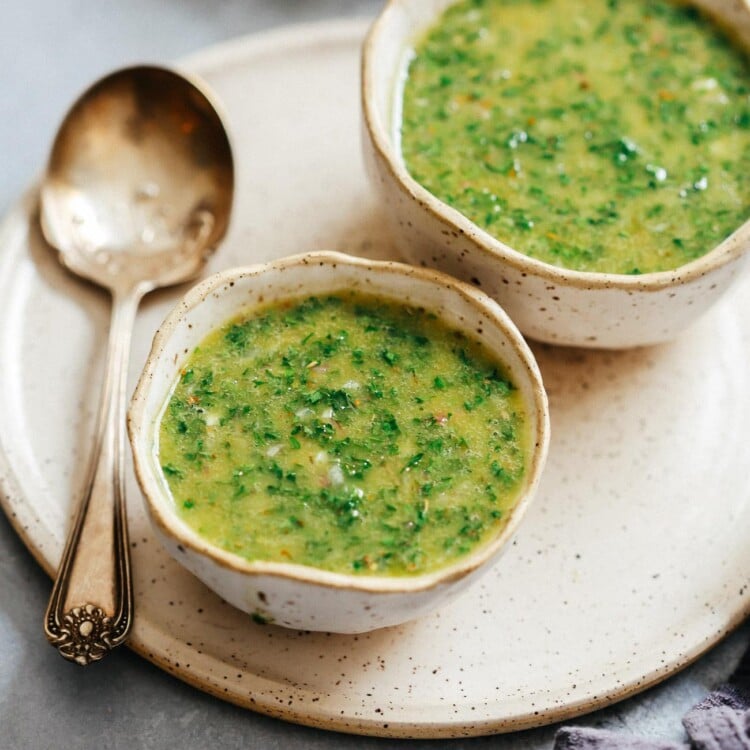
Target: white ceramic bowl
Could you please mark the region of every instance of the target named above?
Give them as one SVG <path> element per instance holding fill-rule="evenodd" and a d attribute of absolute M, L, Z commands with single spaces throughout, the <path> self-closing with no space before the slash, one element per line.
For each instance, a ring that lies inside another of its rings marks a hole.
<path fill-rule="evenodd" d="M 537 487 L 547 451 L 549 424 L 546 396 L 535 360 L 518 331 L 498 305 L 481 292 L 438 273 L 395 263 L 373 262 L 335 253 L 316 253 L 219 273 L 193 288 L 172 312 L 157 333 L 129 411 L 128 424 L 136 471 L 155 532 L 172 556 L 232 605 L 275 624 L 302 629 L 355 633 L 395 624 L 418 617 L 454 596 L 491 565 L 517 527 Z M 333 573 L 300 565 L 246 560 L 208 543 L 179 518 L 158 461 L 157 442 L 160 418 L 187 357 L 207 334 L 244 309 L 260 303 L 324 293 L 353 289 L 433 311 L 451 326 L 474 337 L 480 329 L 482 342 L 507 366 L 528 407 L 533 450 L 519 499 L 506 525 L 495 538 L 466 557 L 440 571 L 413 577 L 367 577 Z"/>
<path fill-rule="evenodd" d="M 519 328 L 529 337 L 550 343 L 605 348 L 622 348 L 663 342 L 677 335 L 715 302 L 744 267 L 750 245 L 750 222 L 746 223 L 708 254 L 675 270 L 636 276 L 566 270 L 526 256 L 497 240 L 454 209 L 437 199 L 408 174 L 398 147 L 399 102 L 408 59 L 414 41 L 437 19 L 442 11 L 456 0 L 390 0 L 373 26 L 364 45 L 362 68 L 362 103 L 364 115 L 364 149 L 369 171 L 385 202 L 394 227 L 395 238 L 405 258 L 418 265 L 438 268 L 476 285 L 500 302 Z M 710 11 L 737 35 L 741 43 L 750 50 L 750 9 L 747 4 L 728 0 L 704 0 L 694 3 Z"/>

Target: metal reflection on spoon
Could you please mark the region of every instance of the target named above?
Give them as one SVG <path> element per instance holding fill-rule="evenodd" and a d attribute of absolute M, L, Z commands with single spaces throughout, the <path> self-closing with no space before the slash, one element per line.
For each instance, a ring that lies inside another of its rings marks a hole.
<path fill-rule="evenodd" d="M 74 104 L 57 133 L 40 193 L 42 231 L 48 243 L 58 250 L 60 261 L 71 271 L 111 291 L 113 305 L 106 367 L 92 460 L 84 493 L 66 544 L 45 618 L 45 635 L 64 657 L 83 665 L 100 659 L 126 639 L 134 616 L 124 490 L 124 428 L 127 366 L 134 318 L 142 296 L 155 289 L 194 278 L 227 230 L 234 190 L 234 169 L 230 144 L 220 116 L 202 87 L 174 71 L 154 66 L 138 66 L 114 72 L 93 85 Z"/>

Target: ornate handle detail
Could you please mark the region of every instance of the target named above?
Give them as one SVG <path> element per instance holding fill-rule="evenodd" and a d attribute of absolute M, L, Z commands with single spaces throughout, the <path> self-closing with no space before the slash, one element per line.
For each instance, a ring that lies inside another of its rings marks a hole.
<path fill-rule="evenodd" d="M 136 288 L 123 295 L 114 294 L 105 379 L 102 391 L 95 446 L 88 482 L 72 528 L 68 537 L 45 616 L 45 632 L 48 640 L 65 658 L 84 666 L 99 660 L 127 639 L 133 618 L 133 599 L 124 487 L 124 433 L 128 359 L 134 318 L 142 292 Z"/>
<path fill-rule="evenodd" d="M 103 610 L 91 604 L 87 604 L 83 608 L 77 607 L 65 614 L 58 630 L 58 634 L 53 643 L 65 658 L 84 666 L 105 656 L 119 642 L 114 642 L 112 635 L 112 619 L 105 614 Z"/>

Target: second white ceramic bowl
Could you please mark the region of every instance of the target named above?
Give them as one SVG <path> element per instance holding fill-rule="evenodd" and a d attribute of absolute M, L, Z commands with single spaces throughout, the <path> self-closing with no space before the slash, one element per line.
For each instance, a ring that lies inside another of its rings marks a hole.
<path fill-rule="evenodd" d="M 567 270 L 530 258 L 497 240 L 454 209 L 437 199 L 409 175 L 399 150 L 397 113 L 406 66 L 415 41 L 454 0 L 390 0 L 370 31 L 363 50 L 362 75 L 362 104 L 364 115 L 364 151 L 370 173 L 386 205 L 400 250 L 406 259 L 421 266 L 438 268 L 477 286 L 499 301 L 525 335 L 544 342 L 600 348 L 621 348 L 658 343 L 674 338 L 720 297 L 747 262 L 750 245 L 750 221 L 706 255 L 676 270 L 635 276 Z M 696 4 L 713 13 L 750 50 L 750 6 L 733 0 L 704 0 Z"/>
<path fill-rule="evenodd" d="M 518 331 L 498 305 L 482 293 L 445 275 L 396 263 L 367 261 L 336 253 L 313 253 L 263 265 L 222 272 L 208 279 L 189 292 L 158 331 L 131 404 L 128 425 L 137 475 L 154 529 L 170 554 L 228 602 L 264 621 L 295 628 L 350 633 L 362 632 L 414 619 L 454 597 L 494 562 L 516 529 L 535 492 L 546 456 L 549 432 L 547 400 L 535 359 Z M 406 305 L 422 307 L 438 315 L 449 326 L 483 342 L 490 352 L 506 365 L 526 404 L 531 436 L 529 462 L 517 503 L 509 514 L 507 523 L 491 540 L 453 564 L 435 572 L 411 577 L 369 577 L 334 573 L 302 565 L 247 560 L 215 546 L 203 539 L 179 517 L 158 460 L 158 433 L 161 416 L 186 359 L 206 335 L 242 311 L 262 303 L 337 292 L 355 289 Z"/>

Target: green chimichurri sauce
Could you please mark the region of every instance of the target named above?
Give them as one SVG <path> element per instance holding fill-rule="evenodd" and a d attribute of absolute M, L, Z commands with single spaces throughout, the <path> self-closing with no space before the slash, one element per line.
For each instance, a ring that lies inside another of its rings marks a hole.
<path fill-rule="evenodd" d="M 582 271 L 634 274 L 674 269 L 710 251 L 750 217 L 750 70 L 746 57 L 705 17 L 689 7 L 656 0 L 463 0 L 450 7 L 417 45 L 405 85 L 401 128 L 402 152 L 409 172 L 429 191 L 515 250 L 551 264 Z"/>
<path fill-rule="evenodd" d="M 446 327 L 431 314 L 364 296 L 347 294 L 322 298 L 313 297 L 259 309 L 238 317 L 208 336 L 189 358 L 165 410 L 160 427 L 159 459 L 181 517 L 204 538 L 249 560 L 291 562 L 339 572 L 384 575 L 412 575 L 434 570 L 459 558 L 496 533 L 516 501 L 527 466 L 529 434 L 523 400 L 501 364 L 491 358 L 479 344 Z"/>

